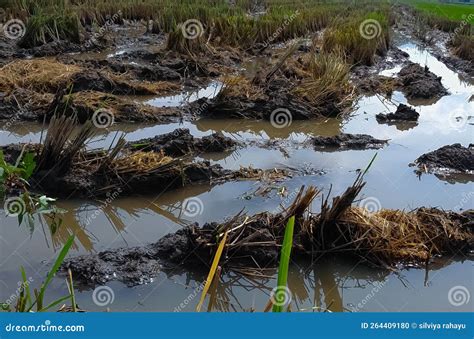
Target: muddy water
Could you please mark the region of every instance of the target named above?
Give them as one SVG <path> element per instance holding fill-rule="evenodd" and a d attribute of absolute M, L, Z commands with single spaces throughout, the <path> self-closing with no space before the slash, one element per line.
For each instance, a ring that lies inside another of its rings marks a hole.
<path fill-rule="evenodd" d="M 33 285 L 39 284 L 49 263 L 70 233 L 78 234 L 71 255 L 101 251 L 108 248 L 143 245 L 157 240 L 164 235 L 192 222 L 220 221 L 244 209 L 249 213 L 275 210 L 289 202 L 276 193 L 283 185 L 289 193 L 304 185 L 315 185 L 326 192 L 332 184 L 334 193 L 339 193 L 353 181 L 357 169 L 365 168 L 376 151 L 319 152 L 300 146 L 310 135 L 334 135 L 341 132 L 369 134 L 377 138 L 390 139 L 389 145 L 378 152 L 377 160 L 366 177 L 368 182 L 363 194 L 381 207 L 410 209 L 421 206 L 433 206 L 457 210 L 473 208 L 473 182 L 464 176 L 438 177 L 431 175 L 417 176 L 409 164 L 422 154 L 445 145 L 459 142 L 466 145 L 473 141 L 474 103 L 468 100 L 474 92 L 474 87 L 429 54 L 412 44 L 399 46 L 410 54 L 410 59 L 423 65 L 427 64 L 433 72 L 443 77 L 443 83 L 451 94 L 433 102 L 410 102 L 420 113 L 418 124 L 379 125 L 374 114 L 392 111 L 397 103 L 407 103 L 403 94 L 396 92 L 390 102 L 377 96 L 361 98 L 353 115 L 345 120 L 329 119 L 307 122 L 293 121 L 289 127 L 276 129 L 268 122 L 232 120 L 206 120 L 165 125 L 119 125 L 97 137 L 93 147 L 108 146 L 117 130 L 128 132 L 127 139 L 134 140 L 172 131 L 178 127 L 187 127 L 196 137 L 220 131 L 238 140 L 255 141 L 260 145 L 263 140 L 282 139 L 283 149 L 268 149 L 257 146 L 249 146 L 230 153 L 205 155 L 206 158 L 227 168 L 237 168 L 241 165 L 264 168 L 287 167 L 299 169 L 303 174 L 281 183 L 251 182 L 231 182 L 212 187 L 204 185 L 140 198 L 118 198 L 109 207 L 93 201 L 74 201 L 60 202 L 60 206 L 68 210 L 62 228 L 52 237 L 46 225 L 32 230 L 1 214 L 0 249 L 1 253 L 0 300 L 7 299 L 15 291 L 20 274 L 18 269 L 21 264 L 34 280 Z M 405 269 L 396 274 L 368 268 L 359 262 L 341 258 L 314 258 L 314 262 L 293 262 L 288 286 L 292 292 L 292 310 L 319 311 L 326 308 L 335 311 L 472 311 L 472 303 L 454 307 L 448 300 L 449 289 L 460 285 L 471 289 L 474 272 L 470 258 L 442 258 L 427 269 Z M 193 311 L 199 297 L 199 288 L 207 273 L 203 264 L 203 269 L 195 271 L 176 270 L 161 273 L 152 283 L 131 288 L 116 282 L 108 284 L 114 294 L 114 302 L 105 306 L 94 302 L 93 291 L 78 286 L 77 301 L 83 309 L 99 311 L 109 308 L 114 311 L 172 311 L 181 304 L 186 304 L 182 311 Z M 236 272 L 224 273 L 211 309 L 217 311 L 263 310 L 276 280 L 275 271 L 266 271 L 263 276 L 245 276 Z M 34 124 L 18 124 L 0 129 L 0 144 L 40 140 L 41 126 Z M 194 196 L 203 203 L 198 215 L 189 218 L 181 212 L 182 201 Z M 64 277 L 57 277 L 47 297 L 61 296 L 67 292 Z M 172 98 L 149 98 L 155 105 L 179 105 L 184 96 Z M 194 98 L 213 94 L 209 88 L 194 94 Z M 263 185 L 269 189 L 265 196 L 254 193 Z M 399 69 L 383 71 L 387 75 Z M 313 205 L 316 211 L 319 200 Z"/>

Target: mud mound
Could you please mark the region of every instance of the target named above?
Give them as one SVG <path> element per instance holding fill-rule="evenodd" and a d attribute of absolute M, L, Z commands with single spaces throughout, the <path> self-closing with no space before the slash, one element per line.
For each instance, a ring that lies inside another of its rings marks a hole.
<path fill-rule="evenodd" d="M 396 88 L 400 86 L 399 80 L 393 78 L 380 75 L 374 75 L 368 74 L 360 77 L 356 77 L 353 81 L 355 82 L 357 89 L 360 93 L 367 94 L 373 94 L 382 93 L 387 95 L 391 95 Z"/>
<path fill-rule="evenodd" d="M 196 138 L 190 134 L 189 129 L 176 129 L 175 131 L 162 135 L 157 136 L 153 138 L 148 138 L 128 143 L 128 147 L 138 150 L 161 152 L 169 156 L 178 157 L 188 154 L 211 152 L 223 152 L 237 145 L 237 142 L 230 138 L 225 136 L 221 133 L 215 133 L 209 136 L 205 136 L 201 138 Z"/>
<path fill-rule="evenodd" d="M 81 123 L 93 118 L 95 112 L 99 110 L 103 110 L 112 115 L 115 122 L 123 122 L 150 121 L 163 123 L 176 121 L 183 114 L 178 108 L 168 107 L 155 107 L 139 103 L 126 97 L 121 97 L 111 94 L 93 91 L 82 91 L 68 95 L 64 95 L 55 99 L 59 103 L 59 107 L 58 111 L 63 112 L 67 114 L 76 116 Z"/>
<path fill-rule="evenodd" d="M 7 94 L 0 92 L 0 120 L 10 120 L 13 122 L 18 121 L 42 121 L 50 110 L 50 106 L 53 100 L 54 95 L 47 93 L 42 94 L 29 90 L 21 88 L 17 88 Z"/>
<path fill-rule="evenodd" d="M 99 284 L 103 284 L 115 278 L 121 281 L 129 286 L 133 286 L 150 282 L 152 278 L 158 275 L 161 267 L 160 263 L 154 250 L 146 247 L 138 247 L 134 248 L 121 248 L 102 252 L 95 256 L 80 256 L 66 262 L 63 267 L 74 272 L 74 279 L 83 285 L 89 286 Z"/>
<path fill-rule="evenodd" d="M 409 106 L 402 104 L 400 104 L 397 108 L 397 109 L 394 113 L 382 114 L 378 114 L 377 113 L 376 118 L 379 123 L 382 123 L 394 121 L 417 121 L 419 117 L 419 113 L 415 110 Z"/>
<path fill-rule="evenodd" d="M 183 163 L 173 160 L 167 164 L 159 165 L 147 172 L 132 164 L 128 167 L 124 164 L 118 168 L 122 172 L 117 172 L 117 167 L 104 171 L 97 167 L 74 166 L 64 175 L 57 175 L 40 172 L 33 177 L 32 188 L 39 191 L 61 197 L 98 197 L 105 196 L 114 190 L 119 191 L 121 195 L 139 194 L 145 194 L 168 191 L 188 185 L 203 183 L 209 183 L 213 180 L 235 177 L 232 171 L 224 169 L 219 165 L 212 165 L 208 162 Z M 41 180 L 35 181 L 36 177 Z"/>
<path fill-rule="evenodd" d="M 458 143 L 456 144 L 444 146 L 434 151 L 425 154 L 419 157 L 415 162 L 421 171 L 427 170 L 434 173 L 448 172 L 474 173 L 474 145 L 470 145 L 465 147 Z"/>
<path fill-rule="evenodd" d="M 328 151 L 337 149 L 339 150 L 352 149 L 356 150 L 371 149 L 376 149 L 384 147 L 387 143 L 387 140 L 383 140 L 377 139 L 369 135 L 361 134 L 347 134 L 343 133 L 337 136 L 327 137 L 320 136 L 316 137 L 313 137 L 311 141 L 316 150 L 322 150 L 329 150 Z"/>
<path fill-rule="evenodd" d="M 152 81 L 173 80 L 180 80 L 181 76 L 178 72 L 172 69 L 158 65 L 129 64 L 123 64 L 116 62 L 109 64 L 109 67 L 116 72 L 123 73 L 133 73 L 137 79 Z"/>
<path fill-rule="evenodd" d="M 218 119 L 235 118 L 244 118 L 270 120 L 273 112 L 280 110 L 284 107 L 284 115 L 281 115 L 283 119 L 288 119 L 301 120 L 306 120 L 319 115 L 306 104 L 295 97 L 291 95 L 281 93 L 281 96 L 272 98 L 262 98 L 250 99 L 246 97 L 228 97 L 223 100 L 220 98 L 209 99 L 205 98 L 200 99 L 191 104 L 188 109 L 191 114 L 198 114 L 206 117 Z M 330 107 L 326 110 L 331 111 Z"/>
<path fill-rule="evenodd" d="M 400 81 L 402 86 L 402 90 L 408 99 L 428 99 L 439 98 L 449 93 L 448 92 L 441 83 L 441 77 L 437 76 L 428 69 L 428 67 L 423 67 L 415 63 L 411 63 L 402 68 L 398 75 Z"/>

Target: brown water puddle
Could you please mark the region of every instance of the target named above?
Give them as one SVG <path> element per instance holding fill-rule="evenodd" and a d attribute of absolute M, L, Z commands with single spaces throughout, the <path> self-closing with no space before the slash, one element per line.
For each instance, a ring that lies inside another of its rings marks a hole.
<path fill-rule="evenodd" d="M 412 61 L 428 65 L 435 74 L 443 76 L 443 84 L 451 93 L 435 102 L 410 102 L 421 115 L 417 124 L 382 125 L 375 120 L 375 114 L 393 111 L 397 102 L 407 103 L 403 94 L 395 92 L 391 103 L 378 96 L 364 97 L 359 100 L 356 112 L 346 120 L 293 121 L 289 126 L 279 129 L 264 121 L 234 120 L 202 120 L 165 125 L 127 124 L 116 125 L 97 137 L 92 147 L 109 146 L 116 131 L 127 131 L 127 140 L 136 140 L 172 131 L 179 127 L 186 127 L 196 136 L 208 135 L 217 130 L 238 140 L 257 141 L 256 145 L 239 149 L 229 154 L 209 154 L 204 157 L 227 168 L 238 169 L 240 165 L 263 168 L 286 167 L 296 168 L 307 174 L 276 184 L 265 196 L 254 194 L 263 183 L 242 181 L 225 183 L 214 187 L 204 186 L 187 187 L 176 191 L 145 197 L 118 198 L 108 205 L 93 201 L 61 201 L 58 205 L 68 210 L 62 228 L 52 237 L 46 225 L 31 232 L 24 226 L 18 227 L 16 219 L 1 215 L 0 248 L 1 257 L 0 300 L 7 299 L 17 286 L 20 265 L 24 265 L 37 286 L 44 276 L 45 268 L 71 233 L 77 234 L 73 255 L 124 246 L 145 245 L 192 222 L 220 221 L 237 213 L 244 208 L 249 214 L 277 210 L 280 204 L 288 205 L 288 199 L 278 194 L 283 186 L 289 194 L 303 185 L 314 185 L 327 192 L 331 184 L 336 195 L 352 183 L 357 169 L 365 168 L 376 151 L 318 152 L 300 145 L 311 135 L 335 135 L 341 132 L 369 134 L 380 139 L 390 139 L 388 146 L 378 152 L 377 160 L 366 177 L 368 184 L 362 193 L 379 207 L 409 209 L 421 206 L 433 206 L 456 210 L 473 208 L 472 180 L 462 176 L 443 178 L 432 175 L 416 176 L 409 164 L 422 154 L 452 143 L 468 144 L 473 141 L 474 102 L 469 102 L 474 86 L 464 81 L 433 57 L 410 43 L 399 47 L 409 53 Z M 448 291 L 455 286 L 472 286 L 472 262 L 448 257 L 427 271 L 420 269 L 403 270 L 398 274 L 369 269 L 361 263 L 342 258 L 316 258 L 314 263 L 293 262 L 289 287 L 293 294 L 292 310 L 320 311 L 327 308 L 333 311 L 473 311 L 469 304 L 457 307 L 448 302 Z M 83 309 L 100 311 L 108 307 L 114 311 L 172 311 L 186 300 L 184 311 L 193 311 L 200 295 L 199 287 L 205 278 L 207 267 L 203 264 L 202 270 L 195 272 L 176 270 L 160 274 L 152 283 L 131 288 L 115 282 L 108 284 L 115 296 L 114 303 L 103 306 L 93 303 L 93 290 L 81 290 L 77 296 L 78 303 Z M 265 277 L 224 272 L 211 310 L 224 311 L 263 310 L 276 281 L 275 271 L 268 271 Z M 0 145 L 16 142 L 36 142 L 40 139 L 41 125 L 23 123 L 0 127 Z M 47 296 L 51 298 L 65 294 L 66 286 L 63 278 L 57 278 Z M 190 199 L 198 202 L 198 212 L 191 215 L 183 210 L 183 203 Z M 281 139 L 284 149 L 260 147 L 260 141 Z M 149 98 L 159 105 L 180 103 L 184 96 L 173 98 Z M 313 205 L 316 211 L 320 203 L 318 199 Z"/>

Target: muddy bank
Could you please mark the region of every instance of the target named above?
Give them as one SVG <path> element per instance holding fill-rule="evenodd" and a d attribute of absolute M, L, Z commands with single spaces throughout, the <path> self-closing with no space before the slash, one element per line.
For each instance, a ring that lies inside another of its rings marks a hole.
<path fill-rule="evenodd" d="M 189 105 L 187 111 L 193 115 L 199 115 L 203 117 L 217 119 L 235 118 L 240 119 L 249 119 L 272 120 L 275 115 L 272 115 L 273 112 L 281 112 L 280 115 L 282 123 L 291 119 L 300 120 L 305 120 L 321 116 L 308 105 L 308 104 L 292 95 L 287 93 L 275 93 L 275 96 L 263 98 L 251 99 L 244 97 L 231 97 L 223 99 L 219 97 L 212 99 L 202 98 Z M 332 105 L 328 102 L 328 107 Z M 328 112 L 332 110 L 329 107 Z"/>
<path fill-rule="evenodd" d="M 92 118 L 95 112 L 100 109 L 107 110 L 117 122 L 124 121 L 144 121 L 167 122 L 176 121 L 183 113 L 177 108 L 159 108 L 136 102 L 125 95 L 137 95 L 166 94 L 181 89 L 180 85 L 167 82 L 148 82 L 135 80 L 128 75 L 120 75 L 104 71 L 86 69 L 73 65 L 67 65 L 51 59 L 36 59 L 15 61 L 0 68 L 0 119 L 31 120 L 43 121 L 45 118 L 49 119 L 53 114 L 60 112 L 78 117 L 81 123 Z"/>
<path fill-rule="evenodd" d="M 377 139 L 369 135 L 363 134 L 349 134 L 343 133 L 338 135 L 329 137 L 318 136 L 311 139 L 311 143 L 316 150 L 324 151 L 341 150 L 354 150 L 373 149 L 377 149 L 382 148 L 388 144 L 388 140 L 383 140 Z"/>
<path fill-rule="evenodd" d="M 421 173 L 425 172 L 436 173 L 434 174 L 459 173 L 474 174 L 474 145 L 470 144 L 467 148 L 459 144 L 453 144 L 451 145 L 444 146 L 434 151 L 425 154 L 416 159 L 415 164 Z"/>
<path fill-rule="evenodd" d="M 169 134 L 155 138 L 154 149 L 145 151 L 146 145 L 134 144 L 138 149 L 127 144 L 123 136 L 119 137 L 115 144 L 104 150 L 87 150 L 85 146 L 94 135 L 95 128 L 89 120 L 77 130 L 76 120 L 63 115 L 53 117 L 43 144 L 19 144 L 0 147 L 8 162 L 15 163 L 23 150 L 34 154 L 37 165 L 29 181 L 31 190 L 38 193 L 68 198 L 81 197 L 87 198 L 108 196 L 112 194 L 121 195 L 141 195 L 150 193 L 163 192 L 193 184 L 216 184 L 231 180 L 259 180 L 265 176 L 277 181 L 291 176 L 291 170 L 264 170 L 244 167 L 236 171 L 228 170 L 207 161 L 193 161 L 192 152 L 207 152 L 225 149 L 236 146 L 235 142 L 219 133 L 201 138 L 195 138 L 190 135 L 189 130 L 181 129 Z M 189 157 L 181 158 L 182 154 Z"/>
<path fill-rule="evenodd" d="M 394 90 L 398 90 L 404 93 L 408 100 L 421 99 L 438 99 L 448 94 L 447 89 L 442 85 L 441 78 L 430 71 L 428 67 L 423 67 L 418 64 L 406 61 L 405 65 L 395 77 L 389 77 L 375 74 L 366 76 L 368 74 L 361 72 L 362 75 L 356 76 L 353 80 L 357 87 L 359 92 L 371 95 L 376 94 L 383 94 L 391 96 Z"/>
<path fill-rule="evenodd" d="M 240 214 L 223 223 L 206 223 L 201 227 L 196 223 L 164 237 L 155 243 L 142 247 L 114 249 L 91 255 L 86 255 L 66 260 L 62 269 L 71 269 L 74 277 L 79 283 L 89 286 L 105 283 L 110 280 L 119 280 L 131 286 L 148 282 L 162 269 L 176 267 L 195 267 L 204 263 L 210 264 L 218 244 L 223 234 L 227 232 L 228 239 L 220 265 L 227 269 L 251 267 L 277 267 L 281 243 L 287 219 L 292 215 L 296 216 L 295 234 L 292 254 L 293 258 L 303 257 L 308 258 L 326 253 L 341 253 L 358 258 L 363 258 L 367 264 L 385 267 L 400 267 L 401 263 L 419 264 L 424 265 L 436 256 L 470 251 L 474 243 L 474 210 L 461 213 L 447 212 L 434 208 L 420 208 L 409 212 L 390 210 L 383 210 L 373 213 L 361 208 L 350 206 L 364 185 L 359 181 L 342 195 L 333 199 L 332 206 L 327 199 L 323 202 L 321 214 L 305 214 L 318 192 L 314 188 L 310 188 L 305 192 L 301 191 L 291 205 L 281 212 L 274 214 L 266 212 L 252 216 Z"/>
<path fill-rule="evenodd" d="M 196 138 L 190 133 L 189 129 L 176 129 L 175 131 L 151 138 L 142 139 L 128 143 L 127 147 L 134 150 L 147 151 L 162 152 L 166 155 L 174 157 L 178 157 L 190 154 L 217 152 L 223 152 L 235 148 L 239 143 L 219 132 L 200 138 Z"/>
<path fill-rule="evenodd" d="M 394 113 L 383 114 L 381 113 L 376 115 L 376 118 L 379 123 L 387 123 L 401 121 L 417 121 L 420 114 L 415 110 L 411 107 L 403 104 L 400 104 Z"/>
<path fill-rule="evenodd" d="M 409 61 L 409 54 L 392 45 L 386 55 L 383 57 L 378 56 L 374 65 L 372 66 L 359 65 L 354 67 L 351 71 L 351 79 L 360 94 L 385 94 L 390 96 L 399 83 L 398 79 L 397 79 L 377 74 L 384 70 L 394 68 L 399 65 L 406 65 Z"/>

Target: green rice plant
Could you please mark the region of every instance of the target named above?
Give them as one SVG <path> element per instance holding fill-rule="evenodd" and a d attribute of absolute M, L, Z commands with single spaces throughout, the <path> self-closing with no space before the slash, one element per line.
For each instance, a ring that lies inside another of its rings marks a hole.
<path fill-rule="evenodd" d="M 80 43 L 80 26 L 77 15 L 71 11 L 57 11 L 49 12 L 48 10 L 44 10 L 33 15 L 29 18 L 26 27 L 25 34 L 19 42 L 19 46 L 26 48 L 34 47 L 54 41 L 65 40 L 77 43 Z"/>
<path fill-rule="evenodd" d="M 290 260 L 291 252 L 293 245 L 293 235 L 294 231 L 295 217 L 291 216 L 288 221 L 285 230 L 283 242 L 280 254 L 280 261 L 279 265 L 277 282 L 277 286 L 275 294 L 282 290 L 287 290 L 288 276 Z M 272 311 L 275 312 L 283 312 L 287 311 L 284 305 L 278 304 L 274 304 Z"/>
<path fill-rule="evenodd" d="M 7 192 L 9 188 L 15 186 L 20 188 L 24 187 L 28 184 L 28 180 L 32 175 L 35 169 L 36 165 L 34 158 L 35 157 L 33 153 L 25 153 L 24 148 L 21 153 L 17 159 L 15 164 L 9 164 L 5 159 L 4 153 L 0 149 L 0 198 L 4 196 Z"/>
<path fill-rule="evenodd" d="M 52 280 L 56 274 L 64 260 L 74 241 L 74 234 L 68 238 L 68 239 L 59 254 L 51 269 L 48 273 L 45 280 L 40 286 L 39 290 L 35 289 L 32 294 L 31 292 L 26 273 L 23 267 L 21 267 L 21 271 L 22 281 L 20 293 L 19 293 L 15 307 L 13 311 L 18 312 L 34 312 L 34 308 L 36 312 L 42 312 L 47 311 L 69 299 L 71 300 L 73 310 L 76 310 L 74 289 L 73 291 L 71 280 L 68 284 L 69 294 L 54 301 L 48 304 L 45 304 L 45 294 Z M 3 310 L 12 311 L 10 304 L 4 303 L 1 306 Z"/>

